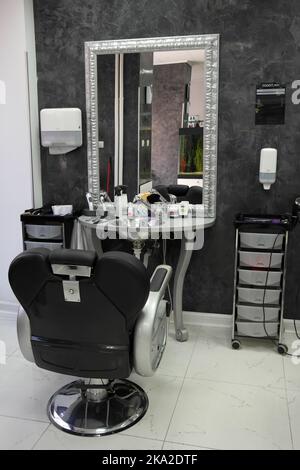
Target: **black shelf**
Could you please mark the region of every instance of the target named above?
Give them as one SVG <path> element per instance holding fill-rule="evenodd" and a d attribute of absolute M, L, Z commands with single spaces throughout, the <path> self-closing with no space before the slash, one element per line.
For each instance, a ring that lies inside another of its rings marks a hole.
<path fill-rule="evenodd" d="M 64 241 L 64 239 L 62 238 L 34 238 L 26 236 L 25 240 L 24 241 L 32 242 L 36 242 L 55 243 L 63 243 Z"/>
<path fill-rule="evenodd" d="M 188 128 L 179 128 L 179 135 L 183 135 L 192 136 L 194 135 L 201 136 L 203 135 L 203 127 L 198 127 L 190 128 L 186 127 Z"/>
<path fill-rule="evenodd" d="M 39 214 L 35 215 L 30 213 L 30 212 L 25 211 L 20 217 L 21 222 L 23 222 L 27 224 L 34 224 L 41 225 L 44 223 L 48 225 L 52 223 L 73 223 L 76 217 L 72 215 L 67 215 L 63 216 L 50 214 Z"/>

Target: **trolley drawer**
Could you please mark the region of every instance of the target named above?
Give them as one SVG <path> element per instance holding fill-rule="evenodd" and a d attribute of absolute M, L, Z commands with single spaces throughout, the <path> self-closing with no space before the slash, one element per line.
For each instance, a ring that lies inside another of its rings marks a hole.
<path fill-rule="evenodd" d="M 31 224 L 27 224 L 26 223 L 25 228 L 28 238 L 41 239 L 61 239 L 63 235 L 62 234 L 62 225 L 45 225 Z"/>
<path fill-rule="evenodd" d="M 269 336 L 274 337 L 278 337 L 278 332 L 279 324 L 275 322 L 269 323 L 264 323 L 266 324 L 255 322 L 245 322 L 239 321 L 241 322 L 236 322 L 237 329 L 237 333 L 242 336 L 263 337 Z M 267 331 L 267 336 L 266 334 Z"/>
<path fill-rule="evenodd" d="M 283 253 L 275 253 L 255 252 L 239 251 L 240 266 L 244 266 L 260 268 L 281 268 L 283 256 Z"/>
<path fill-rule="evenodd" d="M 239 275 L 239 284 L 245 284 L 261 286 L 280 286 L 282 274 L 282 272 L 270 271 L 262 271 L 254 270 L 238 269 Z"/>
<path fill-rule="evenodd" d="M 282 249 L 283 245 L 284 236 L 283 234 L 261 233 L 244 232 L 240 232 L 240 246 L 243 248 L 248 248 L 271 249 Z"/>
<path fill-rule="evenodd" d="M 278 290 L 272 289 L 262 289 L 238 287 L 238 300 L 239 302 L 259 304 L 270 304 L 279 305 L 280 301 L 280 297 L 281 291 L 279 288 Z"/>
<path fill-rule="evenodd" d="M 37 242 L 25 241 L 25 246 L 27 251 L 28 250 L 34 248 L 46 248 L 50 250 L 53 250 L 58 249 L 63 247 L 63 245 L 62 243 L 42 242 Z"/>
<path fill-rule="evenodd" d="M 237 305 L 237 318 L 241 320 L 246 320 L 255 322 L 256 321 L 260 322 L 264 321 L 271 322 L 277 322 L 279 319 L 280 308 L 278 307 L 263 307 L 259 306 L 241 305 Z M 264 309 L 265 315 L 264 315 L 263 311 Z"/>

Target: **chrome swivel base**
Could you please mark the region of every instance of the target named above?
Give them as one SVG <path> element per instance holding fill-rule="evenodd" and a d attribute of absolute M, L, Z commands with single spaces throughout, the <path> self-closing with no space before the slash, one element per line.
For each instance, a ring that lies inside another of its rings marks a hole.
<path fill-rule="evenodd" d="M 146 412 L 148 407 L 148 398 L 144 390 L 137 385 L 127 380 L 115 380 L 103 385 L 103 381 L 95 380 L 87 382 L 80 380 L 71 383 L 63 387 L 54 394 L 49 401 L 48 406 L 48 415 L 51 421 L 55 426 L 64 431 L 69 433 L 84 436 L 100 436 L 120 432 L 132 426 L 140 420 Z"/>

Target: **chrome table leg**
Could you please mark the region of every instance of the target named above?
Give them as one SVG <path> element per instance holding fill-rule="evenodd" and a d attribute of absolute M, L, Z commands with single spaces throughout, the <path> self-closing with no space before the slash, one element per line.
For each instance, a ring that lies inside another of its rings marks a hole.
<path fill-rule="evenodd" d="M 175 274 L 173 292 L 173 302 L 174 318 L 176 337 L 177 341 L 183 342 L 188 340 L 188 331 L 184 326 L 183 319 L 182 302 L 184 281 L 186 272 L 189 265 L 193 250 L 189 249 L 190 250 L 186 249 L 187 240 L 183 238 L 181 242 L 180 254 Z"/>

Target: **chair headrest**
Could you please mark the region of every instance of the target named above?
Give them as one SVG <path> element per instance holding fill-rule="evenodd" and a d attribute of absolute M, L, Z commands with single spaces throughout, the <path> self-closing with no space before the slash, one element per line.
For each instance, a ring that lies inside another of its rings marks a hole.
<path fill-rule="evenodd" d="M 187 196 L 187 198 L 191 205 L 192 204 L 202 204 L 203 190 L 203 188 L 199 186 L 191 186 L 189 189 Z"/>
<path fill-rule="evenodd" d="M 160 193 L 162 197 L 164 197 L 169 203 L 170 201 L 170 199 L 168 191 L 167 186 L 163 185 L 159 185 L 154 188 L 154 189 Z"/>
<path fill-rule="evenodd" d="M 57 285 L 66 283 L 65 279 L 52 276 L 66 276 L 79 278 L 88 276 L 91 280 L 69 279 L 73 282 L 81 285 L 77 287 L 80 295 L 80 289 L 88 289 L 89 295 L 83 295 L 83 301 L 94 309 L 96 291 L 100 291 L 106 300 L 98 300 L 107 306 L 107 302 L 113 304 L 129 321 L 135 321 L 136 316 L 141 310 L 145 304 L 149 295 L 150 283 L 149 276 L 142 262 L 130 254 L 122 252 L 110 252 L 103 254 L 99 259 L 95 252 L 61 249 L 53 251 L 39 249 L 34 251 L 30 250 L 23 252 L 12 261 L 9 270 L 9 281 L 14 293 L 23 307 L 28 308 L 47 284 L 51 284 L 51 289 L 47 291 L 47 303 L 60 302 L 59 298 L 55 299 L 50 293 L 57 292 Z M 43 307 L 46 298 L 44 290 L 43 299 Z"/>
<path fill-rule="evenodd" d="M 92 251 L 81 250 L 63 249 L 53 250 L 49 255 L 49 260 L 54 274 L 61 275 L 90 277 L 92 268 L 94 265 L 97 258 L 96 252 Z"/>
<path fill-rule="evenodd" d="M 168 191 L 169 193 L 179 197 L 181 196 L 185 196 L 187 193 L 189 189 L 189 186 L 180 184 L 176 184 L 172 185 L 169 185 L 168 187 Z"/>

